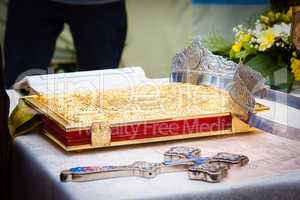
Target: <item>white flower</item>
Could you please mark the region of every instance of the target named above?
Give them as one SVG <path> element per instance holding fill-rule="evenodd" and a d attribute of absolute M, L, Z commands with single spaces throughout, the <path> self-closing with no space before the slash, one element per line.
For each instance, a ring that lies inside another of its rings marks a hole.
<path fill-rule="evenodd" d="M 297 54 L 295 50 L 292 54 L 294 57 L 297 57 Z"/>
<path fill-rule="evenodd" d="M 254 38 L 251 38 L 250 42 L 252 43 L 256 43 L 257 41 L 257 39 L 253 37 Z"/>
<path fill-rule="evenodd" d="M 259 49 L 260 51 L 264 51 L 271 47 L 274 44 L 275 40 L 275 35 L 271 28 L 270 28 L 266 30 L 261 32 L 258 36 L 257 40 L 259 44 Z"/>
<path fill-rule="evenodd" d="M 260 23 L 256 23 L 253 31 L 251 32 L 256 36 L 257 36 L 262 32 L 264 28 L 262 24 Z"/>
<path fill-rule="evenodd" d="M 285 36 L 290 34 L 291 24 L 282 23 L 280 24 L 275 24 L 272 28 L 273 31 L 276 37 L 278 37 Z"/>

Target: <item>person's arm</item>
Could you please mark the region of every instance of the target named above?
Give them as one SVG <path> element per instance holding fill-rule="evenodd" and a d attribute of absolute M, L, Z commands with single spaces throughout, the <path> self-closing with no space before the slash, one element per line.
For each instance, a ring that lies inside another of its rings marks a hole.
<path fill-rule="evenodd" d="M 7 128 L 7 121 L 9 109 L 9 102 L 7 94 L 5 90 L 4 83 L 3 65 L 3 61 L 1 45 L 0 47 L 0 132 L 2 135 L 2 131 L 6 128 Z"/>
<path fill-rule="evenodd" d="M 10 154 L 11 140 L 8 129 L 8 125 L 9 103 L 9 99 L 4 86 L 3 61 L 1 45 L 0 46 L 0 164 L 0 182 L 1 180 L 0 188 L 0 196 L 4 199 L 8 199 L 9 193 L 8 194 L 9 184 L 9 176 Z"/>

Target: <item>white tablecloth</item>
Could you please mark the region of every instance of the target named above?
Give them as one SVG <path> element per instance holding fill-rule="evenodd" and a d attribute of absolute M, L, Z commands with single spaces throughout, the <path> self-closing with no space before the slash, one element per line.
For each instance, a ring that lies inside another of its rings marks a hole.
<path fill-rule="evenodd" d="M 35 133 L 18 137 L 14 143 L 13 178 L 14 199 L 56 199 L 80 199 L 84 200 L 103 199 L 300 199 L 300 141 L 285 138 L 260 131 L 255 133 L 241 134 L 223 137 L 215 137 L 149 144 L 112 148 L 74 153 L 66 153 L 42 135 Z M 158 162 L 162 160 L 164 151 L 174 145 L 187 145 L 200 147 L 204 155 L 211 155 L 223 151 L 246 154 L 250 159 L 250 164 L 238 170 L 231 170 L 228 177 L 221 183 L 214 184 L 188 180 L 186 172 L 166 174 L 162 174 L 152 179 L 146 179 L 138 177 L 119 178 L 80 183 L 60 183 L 59 176 L 61 170 L 78 166 L 110 165 L 127 164 L 140 160 Z M 262 100 L 266 104 L 272 108 L 260 116 L 276 122 L 300 129 L 299 117 L 300 111 L 294 108 L 278 103 Z M 17 95 L 9 90 L 12 102 L 16 102 Z"/>

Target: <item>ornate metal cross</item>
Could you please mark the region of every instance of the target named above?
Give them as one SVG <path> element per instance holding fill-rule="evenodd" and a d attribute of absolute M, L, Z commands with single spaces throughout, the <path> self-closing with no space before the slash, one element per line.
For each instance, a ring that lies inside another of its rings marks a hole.
<path fill-rule="evenodd" d="M 200 148 L 180 146 L 170 148 L 168 151 L 164 153 L 164 162 L 156 163 L 141 161 L 135 162 L 129 165 L 119 166 L 109 166 L 87 167 L 77 167 L 62 171 L 60 175 L 61 181 L 65 182 L 70 181 L 75 181 L 80 182 L 120 177 L 137 176 L 148 178 L 156 177 L 159 173 L 168 173 L 173 172 L 188 171 L 189 179 L 198 180 L 215 183 L 215 182 L 219 182 L 225 177 L 226 177 L 231 166 L 236 166 L 240 167 L 246 165 L 249 161 L 248 157 L 243 155 L 227 153 L 221 152 L 212 157 L 202 157 Z"/>

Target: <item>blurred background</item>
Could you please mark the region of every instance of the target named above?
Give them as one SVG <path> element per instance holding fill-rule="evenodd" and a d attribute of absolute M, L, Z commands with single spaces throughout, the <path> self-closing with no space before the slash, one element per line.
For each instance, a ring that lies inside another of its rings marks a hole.
<path fill-rule="evenodd" d="M 170 67 L 172 58 L 176 52 L 189 45 L 193 37 L 198 36 L 203 39 L 203 43 L 214 53 L 223 56 L 236 62 L 242 61 L 264 75 L 272 89 L 290 92 L 296 83 L 296 89 L 300 90 L 300 56 L 299 51 L 296 52 L 292 44 L 291 37 L 289 36 L 292 22 L 292 14 L 289 10 L 291 3 L 295 1 L 299 4 L 300 0 L 183 0 L 126 0 L 128 20 L 128 30 L 125 46 L 119 67 L 140 66 L 144 69 L 148 77 L 153 78 L 168 77 L 170 73 Z M 65 25 L 64 30 L 57 41 L 55 53 L 51 65 L 55 72 L 68 72 L 77 70 L 76 54 L 68 25 Z M 6 10 L 8 0 L 0 0 L 0 40 L 3 45 L 5 24 Z M 242 41 L 241 36 L 264 40 L 270 44 L 266 49 L 262 50 L 257 46 L 251 46 L 251 44 L 262 44 L 261 41 L 257 43 L 250 41 Z M 257 30 L 257 22 L 264 27 L 255 35 L 249 32 Z M 240 26 L 247 27 L 234 31 L 232 30 Z M 267 35 L 269 29 L 272 32 Z"/>
<path fill-rule="evenodd" d="M 170 69 L 170 63 L 172 58 L 176 52 L 188 45 L 194 35 L 198 35 L 205 37 L 213 32 L 220 32 L 226 39 L 233 40 L 232 28 L 238 24 L 247 22 L 265 11 L 269 6 L 269 0 L 177 0 L 127 0 L 128 28 L 128 32 L 126 44 L 120 67 L 137 65 L 143 67 L 149 77 L 165 77 L 169 75 Z M 66 24 L 65 29 L 58 40 L 55 55 L 52 61 L 52 65 L 58 71 L 71 71 L 76 70 L 76 57 L 71 35 Z M 0 0 L 0 34 L 1 42 L 3 45 L 7 0 Z"/>

